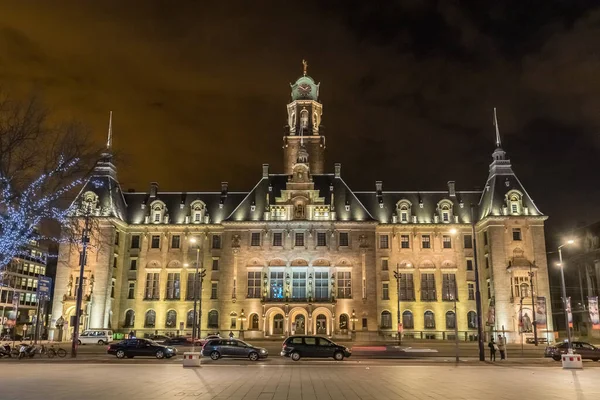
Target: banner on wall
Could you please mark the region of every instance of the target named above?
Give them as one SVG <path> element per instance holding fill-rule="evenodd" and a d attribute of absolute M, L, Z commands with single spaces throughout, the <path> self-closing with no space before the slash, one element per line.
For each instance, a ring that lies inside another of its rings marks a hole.
<path fill-rule="evenodd" d="M 569 328 L 573 328 L 573 319 L 571 307 L 571 297 L 567 297 L 566 300 L 566 307 L 567 311 Z"/>
<path fill-rule="evenodd" d="M 588 306 L 591 324 L 592 324 L 592 329 L 596 329 L 596 330 L 600 329 L 600 318 L 598 306 L 598 298 L 599 297 L 596 296 L 592 297 L 588 297 Z"/>
<path fill-rule="evenodd" d="M 490 326 L 494 326 L 495 324 L 495 306 L 492 304 L 491 304 L 488 309 L 488 316 L 487 320 L 486 325 Z"/>
<path fill-rule="evenodd" d="M 547 316 L 546 301 L 545 297 L 537 297 L 536 302 L 535 311 L 535 315 L 536 327 L 539 329 L 547 329 Z"/>

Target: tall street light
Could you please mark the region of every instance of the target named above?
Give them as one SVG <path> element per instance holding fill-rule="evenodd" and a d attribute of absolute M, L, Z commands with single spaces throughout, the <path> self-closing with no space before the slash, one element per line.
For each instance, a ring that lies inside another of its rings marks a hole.
<path fill-rule="evenodd" d="M 480 361 L 485 361 L 484 344 L 483 337 L 482 314 L 481 294 L 480 290 L 479 273 L 477 251 L 476 232 L 475 209 L 475 204 L 471 204 L 471 227 L 473 254 L 475 278 L 476 293 L 475 293 L 477 317 L 478 343 Z"/>
<path fill-rule="evenodd" d="M 401 275 L 399 271 L 399 265 L 397 262 L 397 268 L 395 272 L 394 270 L 394 277 L 396 278 L 397 282 L 397 327 L 398 345 L 401 345 L 402 327 L 401 315 L 400 306 L 401 295 L 400 292 L 400 279 Z"/>
<path fill-rule="evenodd" d="M 455 320 L 454 322 L 455 344 L 455 358 L 457 364 L 459 361 L 459 349 L 458 326 L 458 320 L 457 299 L 458 293 L 457 282 L 455 278 L 454 283 L 454 293 L 449 293 L 452 297 L 454 310 L 454 316 Z M 450 229 L 450 233 L 456 237 L 458 231 L 454 228 Z"/>
<path fill-rule="evenodd" d="M 564 274 L 564 265 L 562 257 L 562 247 L 573 244 L 575 240 L 569 240 L 563 244 L 558 247 L 559 258 L 559 262 L 561 274 L 562 295 L 563 301 L 563 307 L 565 320 L 565 324 L 567 335 L 568 353 L 570 354 L 572 353 L 571 340 L 571 335 L 568 318 L 566 289 Z"/>
<path fill-rule="evenodd" d="M 201 337 L 201 330 L 200 326 L 201 320 L 201 299 L 199 303 L 199 291 L 201 297 L 202 285 L 202 279 L 205 275 L 205 270 L 202 270 L 202 276 L 200 276 L 200 243 L 198 239 L 193 237 L 188 240 L 192 243 L 196 244 L 196 253 L 195 274 L 193 287 L 194 293 L 194 299 L 193 312 L 194 320 L 192 330 L 192 342 L 194 345 L 196 341 L 195 339 Z M 200 317 L 198 313 L 198 308 L 199 308 Z"/>

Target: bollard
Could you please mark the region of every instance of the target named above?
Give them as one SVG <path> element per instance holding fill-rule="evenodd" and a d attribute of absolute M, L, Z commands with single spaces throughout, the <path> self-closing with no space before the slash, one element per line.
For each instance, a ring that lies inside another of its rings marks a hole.
<path fill-rule="evenodd" d="M 583 365 L 582 358 L 580 354 L 562 354 L 561 358 L 562 360 L 562 365 L 563 369 L 583 369 Z"/>
<path fill-rule="evenodd" d="M 201 365 L 201 353 L 199 352 L 185 352 L 183 355 L 183 367 L 200 367 Z"/>

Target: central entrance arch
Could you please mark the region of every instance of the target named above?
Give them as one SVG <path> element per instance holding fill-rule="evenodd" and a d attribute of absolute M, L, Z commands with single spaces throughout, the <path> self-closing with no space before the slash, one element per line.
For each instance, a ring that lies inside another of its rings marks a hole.
<path fill-rule="evenodd" d="M 295 321 L 295 334 L 306 334 L 306 320 L 304 315 L 302 314 L 298 314 L 295 318 L 294 323 Z"/>
<path fill-rule="evenodd" d="M 283 334 L 284 330 L 284 316 L 279 313 L 274 316 L 273 320 L 272 333 L 275 334 Z"/>

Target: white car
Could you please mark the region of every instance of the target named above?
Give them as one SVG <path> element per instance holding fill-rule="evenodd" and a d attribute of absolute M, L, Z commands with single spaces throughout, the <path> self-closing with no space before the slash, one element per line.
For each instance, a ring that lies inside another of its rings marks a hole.
<path fill-rule="evenodd" d="M 103 345 L 112 342 L 113 338 L 112 339 L 113 332 L 110 330 L 96 329 L 98 330 L 86 330 L 82 332 L 79 336 L 78 344 L 96 344 Z"/>

